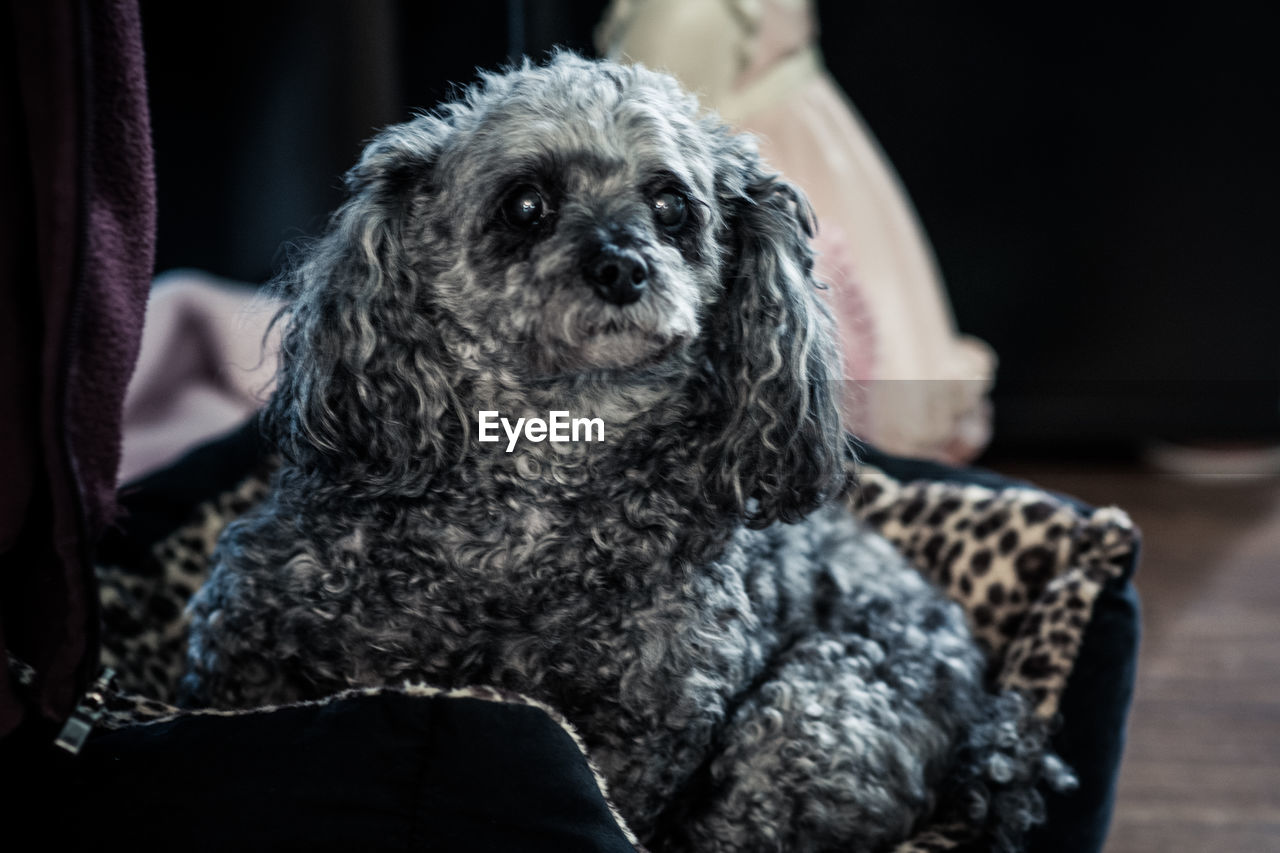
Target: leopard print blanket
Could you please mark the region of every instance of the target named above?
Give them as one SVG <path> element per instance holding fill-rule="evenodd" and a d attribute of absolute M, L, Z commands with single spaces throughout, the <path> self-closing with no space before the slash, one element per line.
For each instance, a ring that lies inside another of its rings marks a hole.
<path fill-rule="evenodd" d="M 1032 699 L 1037 716 L 1053 721 L 1092 613 L 1094 601 L 1107 582 L 1122 575 L 1137 549 L 1137 533 L 1124 512 L 1111 507 L 1083 513 L 1068 501 L 1029 487 L 996 488 L 932 480 L 900 481 L 864 463 L 858 467 L 859 489 L 848 497 L 849 510 L 892 542 L 912 563 L 966 609 L 975 635 L 988 655 L 992 686 L 1022 691 Z M 184 664 L 187 602 L 205 579 L 213 547 L 225 525 L 266 495 L 266 471 L 244 480 L 239 487 L 199 507 L 191 521 L 154 546 L 146 566 L 98 567 L 104 625 L 102 664 L 118 673 L 100 725 L 108 729 L 158 722 L 186 714 L 265 713 L 271 709 L 235 712 L 183 711 L 171 704 Z M 963 849 L 969 837 L 963 824 L 927 826 L 893 853 L 922 853 Z M 522 696 L 488 687 L 449 692 L 489 701 L 530 704 L 541 707 L 582 746 L 571 726 L 558 712 Z M 435 696 L 441 691 L 426 685 L 352 692 L 396 691 Z M 620 817 L 616 820 L 633 844 L 640 847 Z"/>

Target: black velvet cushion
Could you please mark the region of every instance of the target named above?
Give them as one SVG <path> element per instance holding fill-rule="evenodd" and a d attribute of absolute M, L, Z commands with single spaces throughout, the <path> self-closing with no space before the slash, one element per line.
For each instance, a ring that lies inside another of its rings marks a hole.
<path fill-rule="evenodd" d="M 576 743 L 545 713 L 531 706 L 441 696 L 423 697 L 387 693 L 237 716 L 197 715 L 96 734 L 75 759 L 29 737 L 25 749 L 5 749 L 6 777 L 27 779 L 12 816 L 32 821 L 46 850 L 166 850 L 449 851 L 614 852 L 634 850 L 614 820 Z M 16 838 L 16 820 L 9 822 L 10 838 Z"/>

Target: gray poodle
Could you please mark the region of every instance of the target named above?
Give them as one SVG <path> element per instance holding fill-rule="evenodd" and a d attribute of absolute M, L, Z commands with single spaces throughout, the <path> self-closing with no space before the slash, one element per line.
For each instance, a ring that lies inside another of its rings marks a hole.
<path fill-rule="evenodd" d="M 265 418 L 283 460 L 270 498 L 223 534 L 211 579 L 193 601 L 185 703 L 240 708 L 312 699 L 349 687 L 421 681 L 442 686 L 489 684 L 521 692 L 560 709 L 580 732 L 616 806 L 651 850 L 883 851 L 934 815 L 982 826 L 985 849 L 1011 850 L 1043 810 L 1035 783 L 1057 767 L 1019 697 L 984 690 L 984 661 L 959 610 L 843 508 L 852 457 L 840 422 L 833 327 L 811 280 L 810 212 L 802 196 L 763 165 L 750 138 L 732 133 L 666 75 L 558 54 L 549 63 L 486 76 L 457 102 L 380 133 L 347 176 L 351 196 L 287 281 L 292 299 L 277 387 Z M 599 422 L 573 440 L 556 440 L 550 411 Z M 481 412 L 508 421 L 499 441 L 482 441 Z"/>

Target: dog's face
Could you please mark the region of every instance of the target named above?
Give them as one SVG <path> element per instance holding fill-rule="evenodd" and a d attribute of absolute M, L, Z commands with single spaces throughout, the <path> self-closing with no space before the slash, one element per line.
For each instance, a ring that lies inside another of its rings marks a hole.
<path fill-rule="evenodd" d="M 491 82 L 467 112 L 455 111 L 426 180 L 417 186 L 408 208 L 408 240 L 423 247 L 430 298 L 480 346 L 495 344 L 487 356 L 532 380 L 607 370 L 616 381 L 680 356 L 699 334 L 706 309 L 717 298 L 722 283 L 719 241 L 723 225 L 715 194 L 716 141 L 699 120 L 695 102 L 655 74 L 611 74 L 594 64 L 582 62 L 528 70 Z"/>
<path fill-rule="evenodd" d="M 541 376 L 605 369 L 625 371 L 659 362 L 698 336 L 702 314 L 719 293 L 720 273 L 711 142 L 687 103 L 674 102 L 644 77 L 624 88 L 604 75 L 584 75 L 573 88 L 514 85 L 488 105 L 473 126 L 456 132 L 437 163 L 437 224 L 449 223 L 440 255 L 460 274 L 436 276 L 436 297 L 459 322 L 482 338 L 500 340 L 506 353 Z"/>
<path fill-rule="evenodd" d="M 289 280 L 294 298 L 269 419 L 284 456 L 364 494 L 421 495 L 437 472 L 463 459 L 477 409 L 545 403 L 563 392 L 588 405 L 610 399 L 624 421 L 633 403 L 676 415 L 705 470 L 705 500 L 759 523 L 797 516 L 843 484 L 843 441 L 833 384 L 839 373 L 829 317 L 814 292 L 809 210 L 801 194 L 762 164 L 753 141 L 698 111 L 697 102 L 665 74 L 560 54 L 546 64 L 486 76 L 459 101 L 378 134 L 346 178 L 352 195 Z"/>

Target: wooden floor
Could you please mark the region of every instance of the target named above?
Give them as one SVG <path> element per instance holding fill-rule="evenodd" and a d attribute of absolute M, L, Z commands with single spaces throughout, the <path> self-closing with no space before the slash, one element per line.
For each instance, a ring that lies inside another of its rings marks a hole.
<path fill-rule="evenodd" d="M 1137 582 L 1143 606 L 1143 634 L 1137 692 L 1131 716 L 1117 806 L 1106 853 L 1257 853 L 1280 850 L 1280 483 L 1224 479 L 1212 482 L 1191 482 L 1126 466 L 1052 466 L 1041 464 L 1005 464 L 992 467 L 1099 505 L 1114 504 L 1126 510 L 1144 532 L 1144 551 Z"/>

